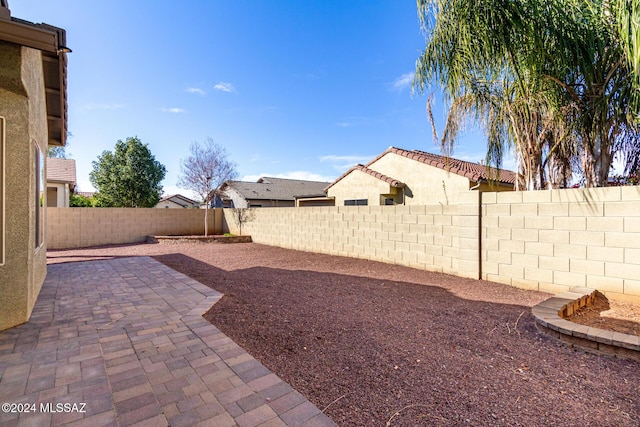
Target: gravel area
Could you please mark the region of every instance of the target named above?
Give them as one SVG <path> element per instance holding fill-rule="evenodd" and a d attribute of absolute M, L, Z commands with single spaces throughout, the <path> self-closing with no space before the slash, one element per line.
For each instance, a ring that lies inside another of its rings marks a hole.
<path fill-rule="evenodd" d="M 161 245 L 143 244 L 124 246 L 48 252 L 50 262 L 80 261 L 97 257 L 148 255 L 226 295 L 204 316 L 320 408 L 340 426 L 486 426 L 640 426 L 640 363 L 571 349 L 538 331 L 529 310 L 549 294 L 521 290 L 490 282 L 465 279 L 376 262 L 300 252 L 254 244 L 195 244 Z"/>

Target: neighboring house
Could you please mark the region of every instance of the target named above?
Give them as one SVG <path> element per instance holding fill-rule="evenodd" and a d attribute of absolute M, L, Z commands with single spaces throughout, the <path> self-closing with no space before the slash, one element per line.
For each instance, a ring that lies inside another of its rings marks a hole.
<path fill-rule="evenodd" d="M 0 331 L 28 321 L 46 276 L 46 246 L 45 223 L 46 212 L 45 155 L 48 145 L 65 146 L 67 127 L 66 77 L 67 73 L 66 46 L 66 35 L 63 29 L 44 24 L 35 24 L 12 17 L 6 0 L 0 0 Z"/>
<path fill-rule="evenodd" d="M 76 182 L 76 167 L 75 160 L 70 159 L 50 158 L 46 158 L 47 184 L 47 207 L 69 207 L 69 195 L 75 192 Z"/>
<path fill-rule="evenodd" d="M 325 195 L 323 189 L 327 186 L 327 182 L 288 179 L 268 177 L 263 177 L 256 182 L 230 181 L 225 182 L 219 189 L 220 195 L 216 196 L 214 203 L 216 207 L 233 207 L 237 208 L 258 207 L 292 207 L 296 205 L 296 199 L 302 197 L 309 198 L 321 196 Z"/>
<path fill-rule="evenodd" d="M 391 147 L 366 165 L 357 165 L 349 170 L 326 188 L 327 197 L 334 199 L 336 206 L 349 205 L 391 205 L 395 204 L 422 205 L 441 203 L 445 204 L 454 203 L 459 193 L 471 190 L 490 191 L 513 191 L 517 174 L 511 171 L 488 168 L 484 165 L 442 156 L 417 150 L 407 150 Z"/>
<path fill-rule="evenodd" d="M 199 203 L 193 200 L 179 194 L 174 195 L 166 196 L 160 199 L 159 203 L 154 207 L 159 208 L 199 208 Z"/>

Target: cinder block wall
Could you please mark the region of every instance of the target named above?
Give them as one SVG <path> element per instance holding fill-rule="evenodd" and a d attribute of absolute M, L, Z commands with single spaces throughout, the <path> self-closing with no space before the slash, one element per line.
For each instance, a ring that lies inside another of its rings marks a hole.
<path fill-rule="evenodd" d="M 523 288 L 554 292 L 560 292 L 574 286 L 585 286 L 599 290 L 610 298 L 640 303 L 640 186 L 587 189 L 482 194 L 482 278 Z"/>
<path fill-rule="evenodd" d="M 250 234 L 255 242 L 292 249 L 368 259 L 474 278 L 486 279 L 522 288 L 558 293 L 576 285 L 599 289 L 610 298 L 640 303 L 640 187 L 614 187 L 587 190 L 579 189 L 527 192 L 486 193 L 468 192 L 457 205 L 312 207 L 294 208 L 259 208 L 250 210 L 252 218 L 243 225 L 242 234 Z M 202 234 L 204 210 L 148 209 L 50 208 L 47 213 L 48 248 L 65 248 L 144 241 L 148 234 Z M 233 218 L 233 209 L 216 210 L 216 234 L 225 231 L 240 234 L 238 225 Z"/>
<path fill-rule="evenodd" d="M 201 209 L 109 208 L 47 208 L 47 245 L 49 249 L 75 248 L 111 244 L 133 243 L 145 241 L 147 235 L 202 235 L 204 231 L 204 222 L 205 210 Z M 221 209 L 209 211 L 209 234 L 218 234 L 222 232 L 222 214 Z"/>
<path fill-rule="evenodd" d="M 534 192 L 470 193 L 457 205 L 332 207 L 265 209 L 253 209 L 253 220 L 243 225 L 243 234 L 250 234 L 255 242 L 300 250 L 363 258 L 467 277 L 486 279 L 522 288 L 557 293 L 578 285 L 597 289 L 614 299 L 640 303 L 640 187 L 612 187 L 593 189 L 572 189 Z M 225 229 L 233 233 L 240 232 L 229 211 L 225 210 Z"/>
<path fill-rule="evenodd" d="M 464 196 L 462 201 L 456 205 L 406 206 L 355 206 L 335 207 L 265 208 L 252 209 L 252 219 L 243 224 L 242 234 L 250 234 L 254 242 L 298 250 L 361 258 L 404 265 L 416 268 L 454 274 L 464 277 L 479 278 L 479 248 L 478 193 L 474 192 Z M 225 209 L 224 214 L 226 230 L 235 234 L 239 234 L 239 227 L 233 216 L 233 210 Z"/>

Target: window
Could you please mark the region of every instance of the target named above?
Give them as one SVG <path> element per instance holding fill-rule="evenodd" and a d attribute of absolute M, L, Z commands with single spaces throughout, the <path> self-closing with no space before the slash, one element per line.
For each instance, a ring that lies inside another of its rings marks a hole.
<path fill-rule="evenodd" d="M 345 200 L 344 203 L 345 206 L 364 206 L 368 205 L 368 199 L 351 199 L 349 200 Z"/>
<path fill-rule="evenodd" d="M 35 247 L 37 251 L 44 242 L 44 216 L 45 212 L 44 207 L 44 202 L 45 196 L 44 192 L 46 187 L 45 180 L 45 161 L 44 154 L 36 142 L 34 140 L 35 154 L 35 192 Z"/>
<path fill-rule="evenodd" d="M 5 118 L 0 116 L 0 265 L 4 265 L 5 239 L 5 175 L 5 124 Z"/>
<path fill-rule="evenodd" d="M 384 205 L 394 205 L 395 203 L 393 198 L 385 198 L 384 201 Z"/>

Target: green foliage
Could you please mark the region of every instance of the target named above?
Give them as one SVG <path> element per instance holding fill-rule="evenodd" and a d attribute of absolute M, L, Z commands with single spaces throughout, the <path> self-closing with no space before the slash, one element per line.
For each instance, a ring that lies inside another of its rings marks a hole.
<path fill-rule="evenodd" d="M 93 169 L 90 175 L 90 181 L 98 191 L 95 197 L 97 205 L 108 207 L 154 207 L 159 201 L 162 191 L 161 181 L 165 178 L 166 167 L 154 159 L 147 145 L 142 143 L 137 137 L 127 138 L 125 142 L 120 140 L 116 143 L 114 152 L 105 151 L 99 156 L 97 161 L 92 162 Z"/>
<path fill-rule="evenodd" d="M 67 159 L 68 154 L 66 152 L 66 147 L 64 146 L 57 146 L 49 145 L 47 151 L 47 157 L 52 158 L 54 158 Z"/>
<path fill-rule="evenodd" d="M 84 196 L 75 194 L 71 194 L 69 197 L 69 206 L 72 207 L 92 207 L 91 198 Z"/>
<path fill-rule="evenodd" d="M 487 164 L 499 166 L 503 156 L 510 148 L 515 152 L 525 189 L 538 189 L 564 185 L 571 174 L 581 168 L 587 187 L 606 185 L 612 158 L 620 154 L 631 160 L 640 145 L 640 131 L 634 121 L 638 118 L 637 97 L 640 85 L 625 57 L 634 52 L 620 42 L 620 34 L 637 35 L 638 0 L 619 0 L 618 10 L 612 8 L 612 3 L 604 0 L 482 0 L 417 0 L 418 14 L 427 39 L 426 47 L 416 64 L 414 90 L 423 93 L 431 83 L 440 86 L 451 103 L 451 110 L 440 142 L 445 152 L 450 152 L 466 119 L 483 124 L 487 133 Z M 618 30 L 616 19 L 634 24 Z M 620 10 L 630 11 L 631 16 L 622 14 Z"/>
<path fill-rule="evenodd" d="M 70 194 L 69 205 L 71 207 L 102 207 L 99 200 L 96 196 L 89 197 L 77 194 Z"/>

